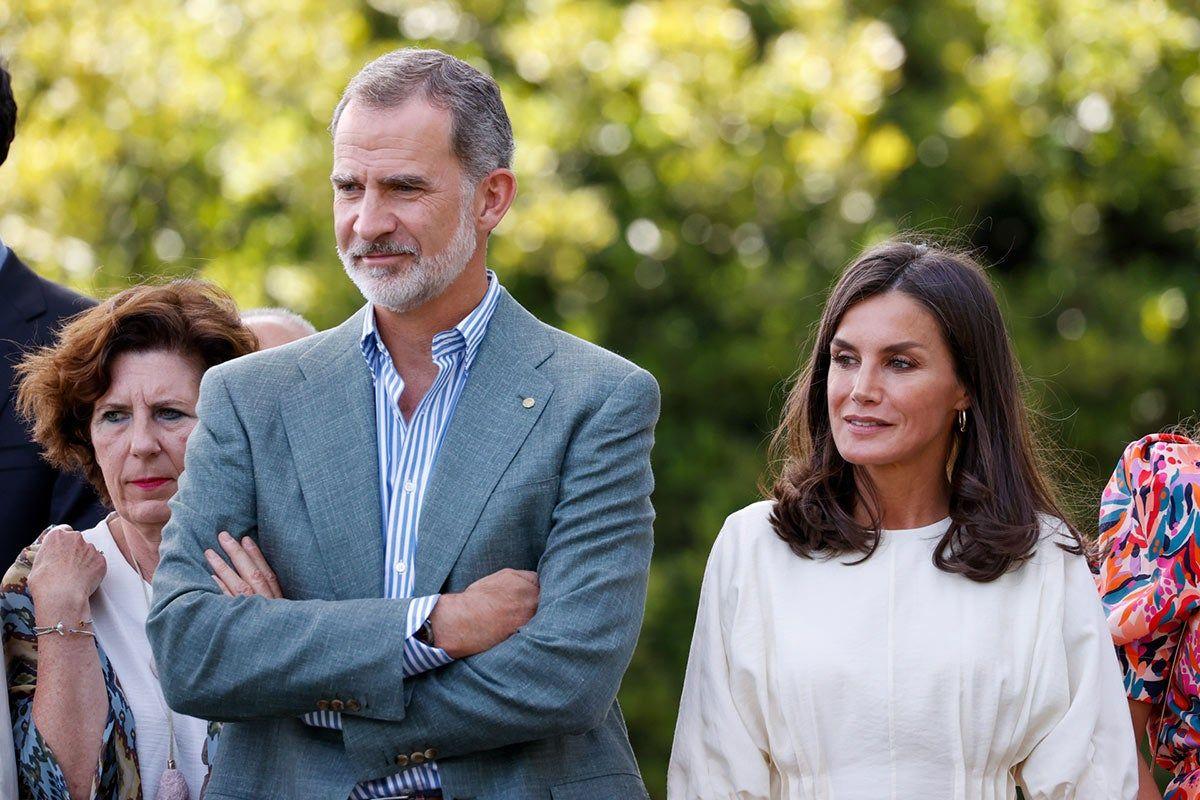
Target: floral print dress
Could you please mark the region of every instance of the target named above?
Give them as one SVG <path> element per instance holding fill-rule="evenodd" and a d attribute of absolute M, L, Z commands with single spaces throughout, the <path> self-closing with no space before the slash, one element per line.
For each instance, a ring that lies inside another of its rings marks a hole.
<path fill-rule="evenodd" d="M 1164 800 L 1200 800 L 1200 613 L 1200 451 L 1200 445 L 1176 434 L 1154 434 L 1129 444 L 1103 492 L 1099 524 L 1099 587 L 1123 671 L 1126 691 L 1130 698 L 1153 705 L 1148 730 L 1156 763 L 1174 773 Z"/>

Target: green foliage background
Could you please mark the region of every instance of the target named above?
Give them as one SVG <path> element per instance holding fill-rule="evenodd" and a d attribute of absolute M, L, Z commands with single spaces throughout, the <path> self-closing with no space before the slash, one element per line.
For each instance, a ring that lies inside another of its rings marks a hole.
<path fill-rule="evenodd" d="M 335 259 L 330 219 L 328 116 L 346 80 L 366 59 L 407 43 L 444 48 L 487 69 L 499 79 L 516 128 L 520 197 L 491 244 L 490 261 L 515 295 L 545 320 L 632 357 L 659 377 L 665 400 L 656 449 L 657 548 L 643 635 L 620 696 L 651 791 L 660 797 L 706 550 L 726 514 L 753 499 L 785 381 L 797 366 L 827 287 L 841 266 L 865 245 L 904 228 L 967 239 L 991 265 L 1044 423 L 1047 452 L 1086 525 L 1099 488 L 1126 440 L 1194 413 L 1200 370 L 1190 309 L 1200 295 L 1196 266 L 1200 217 L 1200 25 L 1193 4 L 1163 0 L 760 0 L 527 0 L 105 0 L 0 0 L 0 50 L 9 58 L 22 111 L 16 146 L 1 174 L 0 236 L 43 273 L 102 296 L 146 275 L 199 273 L 221 283 L 246 305 L 284 304 L 329 327 L 362 302 Z"/>

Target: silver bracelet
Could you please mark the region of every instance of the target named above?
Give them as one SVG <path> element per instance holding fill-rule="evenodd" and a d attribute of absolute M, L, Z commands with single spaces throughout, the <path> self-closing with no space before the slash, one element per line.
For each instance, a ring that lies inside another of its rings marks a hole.
<path fill-rule="evenodd" d="M 64 622 L 60 620 L 55 626 L 35 626 L 33 629 L 35 636 L 39 636 L 56 633 L 64 637 L 68 634 L 86 635 L 95 638 L 94 632 L 84 629 L 83 626 L 92 624 L 94 620 L 81 620 L 78 624 L 80 628 L 68 628 Z"/>

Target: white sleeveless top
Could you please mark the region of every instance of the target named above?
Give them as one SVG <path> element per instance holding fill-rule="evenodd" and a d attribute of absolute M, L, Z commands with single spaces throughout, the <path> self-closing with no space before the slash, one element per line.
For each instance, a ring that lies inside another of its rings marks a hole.
<path fill-rule="evenodd" d="M 113 538 L 106 519 L 93 528 L 82 533 L 83 538 L 101 551 L 107 565 L 106 575 L 90 600 L 96 637 L 111 663 L 134 717 L 136 742 L 143 792 L 146 800 L 152 800 L 168 758 L 168 733 L 164 700 L 159 683 L 152 670 L 152 655 L 145 628 L 148 611 L 142 586 L 149 587 L 122 555 Z M 174 713 L 176 767 L 183 773 L 193 798 L 198 797 L 207 772 L 200 757 L 206 736 L 207 721 Z"/>

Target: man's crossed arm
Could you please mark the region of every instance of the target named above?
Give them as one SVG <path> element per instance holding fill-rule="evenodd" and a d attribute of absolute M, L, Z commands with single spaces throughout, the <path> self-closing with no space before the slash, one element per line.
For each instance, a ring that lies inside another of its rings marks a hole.
<path fill-rule="evenodd" d="M 410 705 L 396 666 L 410 601 L 390 599 L 282 601 L 255 597 L 224 597 L 211 579 L 202 553 L 216 530 L 253 533 L 256 516 L 254 482 L 246 434 L 219 374 L 206 376 L 196 426 L 155 578 L 155 602 L 147 625 L 169 703 L 183 713 L 221 720 L 300 715 L 316 709 L 321 698 L 352 695 L 361 710 L 343 716 L 344 740 L 364 779 L 394 772 L 394 754 L 434 748 L 445 757 L 594 728 L 609 711 L 640 631 L 652 543 L 651 475 L 649 457 L 659 405 L 658 387 L 648 373 L 636 370 L 628 374 L 597 411 L 575 431 L 562 466 L 560 492 L 539 569 L 540 593 L 533 618 L 521 624 L 529 599 L 527 577 L 510 570 L 487 577 L 457 595 L 443 595 L 431 617 L 438 643 L 460 659 L 418 678 Z M 396 650 L 359 644 L 397 640 Z"/>

